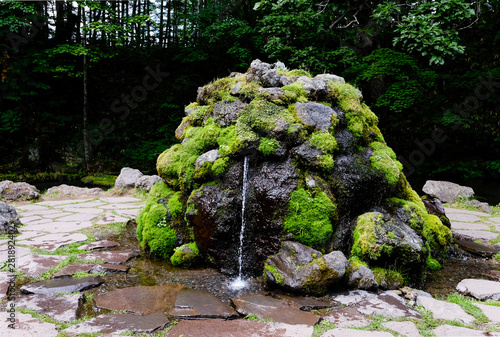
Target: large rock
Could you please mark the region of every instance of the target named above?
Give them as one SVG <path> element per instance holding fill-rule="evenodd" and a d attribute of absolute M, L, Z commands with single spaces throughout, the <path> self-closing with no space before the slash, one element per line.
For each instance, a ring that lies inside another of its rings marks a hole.
<path fill-rule="evenodd" d="M 163 181 L 163 179 L 157 175 L 143 175 L 138 178 L 135 183 L 134 186 L 136 189 L 148 191 L 152 188 L 153 185 L 159 182 Z"/>
<path fill-rule="evenodd" d="M 347 261 L 342 252 L 336 251 L 323 255 L 318 251 L 296 242 L 286 241 L 281 248 L 279 253 L 269 257 L 265 263 L 264 272 L 265 278 L 269 284 L 294 292 L 318 295 L 320 296 L 326 294 L 334 284 L 341 281 L 345 273 Z"/>
<path fill-rule="evenodd" d="M 456 287 L 457 291 L 461 293 L 475 298 L 481 300 L 500 300 L 500 282 L 494 281 L 474 279 L 463 279 Z"/>
<path fill-rule="evenodd" d="M 84 197 L 88 196 L 93 197 L 98 197 L 105 192 L 100 188 L 94 187 L 96 188 L 91 188 L 72 186 L 63 184 L 61 185 L 52 187 L 47 190 L 46 195 L 50 196 L 65 197 Z"/>
<path fill-rule="evenodd" d="M 436 197 L 444 203 L 452 203 L 458 200 L 460 196 L 466 198 L 470 198 L 474 196 L 474 192 L 472 188 L 464 186 L 459 185 L 451 182 L 445 181 L 438 181 L 428 180 L 422 188 L 423 192 L 433 197 Z"/>
<path fill-rule="evenodd" d="M 18 215 L 14 207 L 3 202 L 0 202 L 0 234 L 17 234 L 18 232 L 17 227 L 21 225 Z"/>
<path fill-rule="evenodd" d="M 104 279 L 100 276 L 87 276 L 89 277 L 75 278 L 70 278 L 54 279 L 27 284 L 21 287 L 21 292 L 25 294 L 48 294 L 67 293 L 71 293 L 78 292 L 96 287 L 104 283 Z"/>
<path fill-rule="evenodd" d="M 34 200 L 39 198 L 39 190 L 34 186 L 24 182 L 19 182 L 15 183 L 6 179 L 5 181 L 0 182 L 0 200 L 14 200 L 12 201 L 21 200 Z"/>
<path fill-rule="evenodd" d="M 134 188 L 139 178 L 143 176 L 143 173 L 139 170 L 126 167 L 121 169 L 120 173 L 116 180 L 115 184 L 115 188 L 122 189 L 127 189 Z"/>

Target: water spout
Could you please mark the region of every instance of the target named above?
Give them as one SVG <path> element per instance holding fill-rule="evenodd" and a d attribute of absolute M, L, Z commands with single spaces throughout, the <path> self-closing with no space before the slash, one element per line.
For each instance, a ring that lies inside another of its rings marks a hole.
<path fill-rule="evenodd" d="M 230 288 L 237 290 L 244 288 L 246 286 L 246 282 L 243 278 L 242 272 L 243 252 L 244 233 L 245 227 L 245 208 L 247 189 L 248 160 L 248 156 L 245 156 L 244 160 L 243 177 L 242 200 L 241 223 L 239 252 L 238 256 L 239 268 L 238 277 L 230 284 Z"/>

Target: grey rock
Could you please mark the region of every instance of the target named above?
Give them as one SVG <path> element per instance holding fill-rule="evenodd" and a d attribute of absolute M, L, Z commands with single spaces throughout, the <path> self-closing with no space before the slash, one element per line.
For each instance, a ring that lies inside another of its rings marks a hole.
<path fill-rule="evenodd" d="M 500 323 L 500 307 L 496 306 L 483 304 L 479 303 L 475 303 L 472 305 L 474 305 L 480 309 L 491 322 L 495 324 Z"/>
<path fill-rule="evenodd" d="M 314 79 L 329 81 L 331 81 L 335 83 L 345 83 L 345 82 L 344 78 L 341 77 L 336 75 L 330 74 L 319 74 L 314 77 Z"/>
<path fill-rule="evenodd" d="M 17 182 L 15 183 L 9 180 L 5 180 L 0 182 L 0 200 L 10 200 L 14 201 L 19 200 L 34 200 L 40 197 L 38 189 L 34 186 L 24 182 Z"/>
<path fill-rule="evenodd" d="M 336 116 L 335 111 L 331 108 L 325 105 L 319 103 L 311 102 L 305 103 L 296 103 L 297 115 L 306 126 L 310 126 L 320 131 L 328 131 L 331 125 L 333 115 Z"/>
<path fill-rule="evenodd" d="M 242 84 L 242 82 L 237 82 L 233 87 L 231 90 L 231 95 L 234 95 L 235 96 L 239 94 Z"/>
<path fill-rule="evenodd" d="M 214 120 L 220 125 L 224 127 L 228 126 L 235 122 L 238 116 L 239 112 L 243 110 L 246 104 L 237 99 L 233 101 L 225 101 L 215 104 L 213 111 Z"/>
<path fill-rule="evenodd" d="M 76 278 L 64 278 L 54 279 L 33 283 L 27 284 L 21 287 L 21 292 L 27 294 L 45 294 L 68 293 L 78 292 L 96 287 L 104 283 L 104 279 L 100 276 L 88 276 L 90 277 Z"/>
<path fill-rule="evenodd" d="M 361 266 L 354 271 L 352 267 L 348 279 L 348 284 L 351 288 L 360 289 L 365 289 L 367 290 L 378 287 L 378 283 L 375 279 L 375 275 L 369 268 L 365 266 Z"/>
<path fill-rule="evenodd" d="M 122 189 L 129 189 L 134 188 L 136 183 L 139 178 L 143 176 L 143 173 L 137 169 L 134 169 L 126 167 L 121 169 L 120 174 L 116 180 L 115 184 L 115 188 Z"/>
<path fill-rule="evenodd" d="M 259 88 L 258 90 L 259 92 L 264 94 L 269 101 L 284 99 L 284 91 L 280 88 L 276 87 L 272 87 L 270 88 Z"/>
<path fill-rule="evenodd" d="M 331 299 L 344 305 L 347 306 L 355 305 L 363 301 L 373 299 L 377 297 L 377 295 L 366 291 L 364 290 L 356 290 L 354 291 L 349 291 L 347 295 L 336 295 L 332 297 L 333 298 Z"/>
<path fill-rule="evenodd" d="M 422 318 L 419 312 L 408 307 L 402 298 L 390 291 L 386 291 L 375 298 L 371 298 L 365 301 L 358 304 L 357 310 L 362 313 L 366 315 L 374 316 L 379 315 L 396 318 L 400 317 L 404 317 L 418 319 Z"/>
<path fill-rule="evenodd" d="M 46 194 L 47 196 L 72 197 L 81 197 L 85 196 L 98 197 L 105 192 L 100 188 L 89 188 L 83 187 L 71 186 L 64 184 L 60 184 L 62 185 L 52 187 L 47 190 Z"/>
<path fill-rule="evenodd" d="M 277 72 L 275 69 L 271 69 L 267 71 L 262 75 L 262 82 L 264 86 L 275 87 L 281 84 L 281 77 Z"/>
<path fill-rule="evenodd" d="M 440 219 L 443 224 L 449 228 L 451 228 L 451 223 L 449 219 L 446 215 L 446 213 L 445 209 L 440 200 L 441 199 L 430 197 L 424 196 L 422 199 L 428 213 L 431 214 L 435 215 Z"/>
<path fill-rule="evenodd" d="M 474 322 L 475 318 L 466 313 L 458 304 L 437 300 L 431 297 L 419 296 L 416 301 L 417 305 L 423 306 L 426 309 L 432 312 L 433 318 L 437 319 L 450 320 L 457 320 L 463 323 L 467 324 L 471 324 Z"/>
<path fill-rule="evenodd" d="M 0 234 L 17 234 L 18 232 L 17 227 L 21 225 L 18 215 L 14 207 L 3 202 L 0 202 Z"/>
<path fill-rule="evenodd" d="M 144 175 L 137 179 L 137 180 L 135 184 L 135 188 L 141 190 L 149 191 L 152 187 L 155 184 L 163 181 L 163 179 L 157 175 Z"/>
<path fill-rule="evenodd" d="M 457 291 L 465 295 L 471 296 L 477 299 L 482 300 L 500 300 L 500 282 L 494 281 L 474 279 L 463 279 L 456 287 Z"/>
<path fill-rule="evenodd" d="M 177 128 L 175 132 L 175 137 L 180 140 L 186 140 L 184 139 L 185 135 L 185 132 L 191 124 L 189 120 L 185 118 L 184 118 L 181 123 Z M 191 112 L 195 109 L 189 109 L 186 113 L 189 111 L 190 112 Z"/>
<path fill-rule="evenodd" d="M 201 155 L 196 159 L 195 164 L 195 168 L 198 169 L 200 168 L 207 162 L 213 163 L 220 157 L 217 149 L 215 149 L 207 152 Z"/>
<path fill-rule="evenodd" d="M 492 214 L 493 212 L 493 211 L 489 205 L 489 204 L 485 202 L 481 202 L 477 200 L 470 200 L 465 203 L 468 205 L 476 207 L 487 213 Z"/>
<path fill-rule="evenodd" d="M 16 299 L 16 306 L 20 308 L 24 308 L 45 314 L 56 321 L 63 322 L 70 322 L 80 318 L 79 314 L 84 301 L 84 297 L 82 293 L 77 294 L 67 295 L 43 294 L 36 294 L 24 296 Z"/>
<path fill-rule="evenodd" d="M 318 162 L 318 158 L 324 153 L 322 151 L 311 145 L 312 144 L 308 141 L 299 146 L 292 149 L 291 153 L 298 158 L 298 159 L 307 164 L 314 164 Z"/>
<path fill-rule="evenodd" d="M 417 326 L 413 322 L 409 321 L 402 322 L 390 321 L 392 322 L 388 322 L 381 324 L 385 327 L 389 329 L 397 332 L 403 336 L 410 337 L 422 337 L 418 330 Z"/>
<path fill-rule="evenodd" d="M 285 241 L 282 246 L 278 254 L 269 257 L 265 263 L 265 278 L 270 285 L 294 292 L 312 295 L 325 295 L 333 285 L 340 282 L 345 273 L 347 260 L 341 251 L 336 251 L 323 255 L 318 251 L 297 242 Z"/>
<path fill-rule="evenodd" d="M 472 188 L 464 186 L 459 185 L 451 182 L 445 181 L 438 181 L 428 180 L 422 188 L 423 192 L 431 196 L 439 199 L 445 203 L 452 203 L 458 200 L 460 196 L 467 198 L 474 196 L 474 192 Z"/>

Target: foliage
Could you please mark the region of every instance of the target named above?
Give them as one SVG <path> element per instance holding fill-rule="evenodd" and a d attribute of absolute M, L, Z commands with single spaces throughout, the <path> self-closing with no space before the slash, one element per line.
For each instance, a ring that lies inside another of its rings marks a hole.
<path fill-rule="evenodd" d="M 277 140 L 265 137 L 262 137 L 260 141 L 259 150 L 260 152 L 266 156 L 273 154 L 275 151 L 280 145 L 278 141 Z"/>

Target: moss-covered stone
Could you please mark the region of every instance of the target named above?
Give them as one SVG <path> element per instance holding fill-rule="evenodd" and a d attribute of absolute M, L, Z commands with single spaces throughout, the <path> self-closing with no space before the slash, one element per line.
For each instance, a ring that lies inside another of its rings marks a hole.
<path fill-rule="evenodd" d="M 338 149 L 338 147 L 337 143 L 335 139 L 330 132 L 325 132 L 317 131 L 312 133 L 310 140 L 311 144 L 322 151 L 323 153 L 328 154 L 333 154 L 334 151 Z"/>
<path fill-rule="evenodd" d="M 289 103 L 287 104 L 298 102 L 307 102 L 307 92 L 303 89 L 303 85 L 301 83 L 295 82 L 294 83 L 281 87 L 284 92 L 285 99 L 285 103 Z"/>
<path fill-rule="evenodd" d="M 265 266 L 265 270 L 267 270 L 272 276 L 277 284 L 282 284 L 284 280 L 284 275 L 280 273 L 278 269 L 272 265 L 266 264 Z M 264 281 L 267 281 L 267 276 L 265 272 L 264 271 L 263 278 L 264 276 Z"/>
<path fill-rule="evenodd" d="M 370 159 L 372 166 L 383 172 L 387 180 L 390 185 L 394 186 L 398 183 L 400 179 L 400 175 L 403 168 L 401 163 L 397 160 L 394 151 L 385 144 L 381 142 L 373 142 L 369 145 L 373 150 L 373 154 Z"/>
<path fill-rule="evenodd" d="M 442 223 L 437 216 L 433 215 L 428 215 L 424 223 L 423 230 L 423 234 L 429 243 L 431 249 L 437 250 L 441 250 L 445 249 L 452 241 L 452 234 L 450 229 L 444 225 Z"/>
<path fill-rule="evenodd" d="M 199 251 L 197 246 L 195 242 L 191 242 L 178 247 L 174 249 L 174 253 L 170 258 L 172 265 L 181 267 L 186 268 L 192 266 L 197 260 L 199 255 Z"/>
<path fill-rule="evenodd" d="M 393 270 L 377 267 L 371 269 L 373 273 L 375 277 L 375 281 L 379 284 L 380 287 L 384 289 L 388 289 L 392 290 L 401 288 L 405 282 L 404 278 L 400 272 Z"/>
<path fill-rule="evenodd" d="M 111 175 L 97 175 L 95 176 L 86 176 L 82 178 L 81 179 L 82 182 L 87 184 L 88 183 L 99 186 L 108 187 L 113 187 L 117 178 L 117 176 Z"/>
<path fill-rule="evenodd" d="M 280 145 L 278 141 L 272 138 L 263 137 L 260 141 L 259 150 L 264 156 L 268 156 L 273 154 Z"/>
<path fill-rule="evenodd" d="M 300 188 L 292 192 L 289 204 L 289 212 L 284 223 L 284 229 L 292 235 L 294 239 L 303 244 L 311 247 L 320 249 L 327 241 L 330 237 L 333 231 L 331 221 L 335 218 L 336 212 L 336 206 L 328 197 L 324 192 L 320 192 L 313 194 L 302 188 Z"/>

